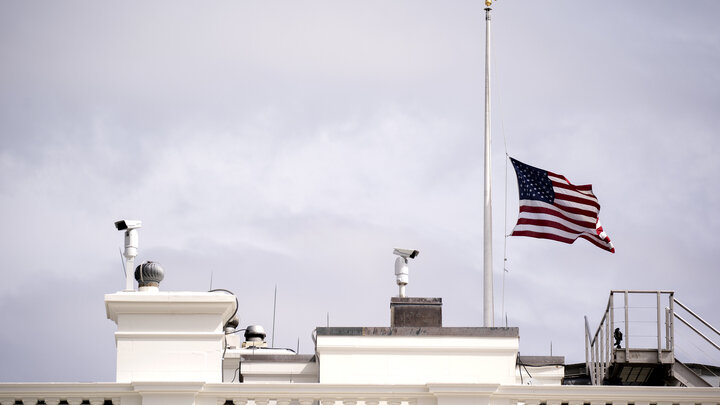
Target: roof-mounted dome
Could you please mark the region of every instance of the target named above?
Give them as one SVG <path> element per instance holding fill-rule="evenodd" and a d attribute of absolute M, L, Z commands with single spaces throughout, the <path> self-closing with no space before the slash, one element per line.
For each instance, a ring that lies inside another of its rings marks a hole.
<path fill-rule="evenodd" d="M 158 288 L 160 283 L 164 278 L 164 270 L 160 264 L 152 261 L 148 261 L 137 266 L 135 270 L 134 276 L 138 283 L 138 287 L 153 287 Z"/>
<path fill-rule="evenodd" d="M 237 316 L 235 315 L 226 323 L 225 327 L 231 327 L 232 329 L 236 329 L 239 324 L 239 320 Z"/>
<path fill-rule="evenodd" d="M 266 336 L 265 330 L 262 326 L 258 325 L 251 325 L 246 328 L 244 335 L 247 342 L 263 342 Z"/>

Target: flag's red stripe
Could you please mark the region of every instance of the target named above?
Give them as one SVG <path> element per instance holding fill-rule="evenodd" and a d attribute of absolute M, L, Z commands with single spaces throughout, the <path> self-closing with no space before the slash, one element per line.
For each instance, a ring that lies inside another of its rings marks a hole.
<path fill-rule="evenodd" d="M 570 228 L 558 222 L 547 220 L 528 218 L 519 218 L 517 222 L 518 225 L 522 224 L 535 226 L 542 227 L 546 227 L 553 228 L 572 234 L 580 235 L 584 232 L 587 232 L 587 229 L 582 230 L 578 230 Z"/>
<path fill-rule="evenodd" d="M 544 239 L 549 239 L 565 243 L 571 244 L 576 240 L 574 239 L 565 238 L 555 234 L 549 233 L 530 231 L 514 231 L 510 236 L 525 236 Z"/>
<path fill-rule="evenodd" d="M 581 208 L 562 205 L 554 203 L 552 205 L 558 209 L 567 213 L 572 214 L 586 216 L 593 218 L 597 218 L 598 214 L 597 211 L 581 209 Z"/>
<path fill-rule="evenodd" d="M 598 236 L 598 238 L 609 245 L 613 245 L 612 244 L 611 240 L 607 234 L 606 233 L 604 239 L 600 234 L 604 232 L 602 226 L 596 228 L 596 232 Z M 613 250 L 614 253 L 614 248 L 612 248 Z"/>
<path fill-rule="evenodd" d="M 603 248 L 601 249 L 609 250 L 607 245 L 603 244 L 601 241 L 596 238 L 589 235 L 580 235 L 579 238 L 582 238 L 589 241 L 598 247 Z"/>
<path fill-rule="evenodd" d="M 569 194 L 574 195 L 578 195 L 583 196 L 590 199 L 597 200 L 596 196 L 594 195 L 592 191 L 587 191 L 579 190 L 572 185 L 566 185 L 559 183 L 555 182 L 551 182 L 555 193 Z M 562 190 L 568 190 L 563 193 Z"/>
<path fill-rule="evenodd" d="M 573 239 L 565 238 L 555 234 L 543 232 L 528 231 L 526 230 L 524 231 L 514 231 L 510 236 L 524 236 L 537 238 L 544 239 L 548 239 L 570 244 L 574 243 L 577 238 Z M 578 236 L 579 237 L 587 240 L 602 249 L 610 252 L 615 253 L 615 249 L 608 246 L 604 244 L 598 239 L 588 235 L 583 234 Z"/>
<path fill-rule="evenodd" d="M 589 235 L 584 234 L 579 236 L 579 237 L 587 240 L 599 247 L 605 250 L 610 252 L 615 253 L 615 251 L 614 247 L 612 248 L 608 245 L 603 243 L 599 238 L 599 237 L 596 238 Z"/>
<path fill-rule="evenodd" d="M 572 185 L 572 183 L 563 175 L 557 174 L 546 170 L 546 171 L 548 175 L 563 179 L 566 183 L 571 185 L 576 188 L 580 190 L 587 191 L 592 191 L 592 186 L 591 184 L 583 185 Z"/>
<path fill-rule="evenodd" d="M 570 181 L 563 175 L 555 173 L 545 170 L 547 174 L 547 175 L 552 176 L 563 179 L 565 182 L 570 183 Z"/>
<path fill-rule="evenodd" d="M 516 225 L 527 225 L 540 228 L 553 228 L 571 234 L 578 235 L 583 234 L 584 230 L 579 231 L 568 227 L 558 222 L 548 220 L 529 218 L 519 218 Z"/>
<path fill-rule="evenodd" d="M 579 197 L 558 193 L 555 193 L 555 199 L 558 200 L 568 201 L 584 205 L 591 206 L 599 210 L 600 206 L 596 199 L 590 199 Z"/>
<path fill-rule="evenodd" d="M 581 186 L 577 186 L 556 181 L 550 179 L 553 186 L 556 187 L 565 189 L 583 194 L 595 198 L 594 194 L 592 192 L 591 185 Z"/>
<path fill-rule="evenodd" d="M 552 215 L 574 224 L 588 228 L 594 228 L 596 223 L 571 218 L 557 211 L 549 208 L 525 205 L 521 205 L 519 211 L 522 212 Z M 591 213 L 586 216 L 595 217 L 595 213 Z M 557 209 L 566 209 L 564 207 Z"/>
<path fill-rule="evenodd" d="M 589 201 L 588 204 L 598 203 L 598 199 L 591 193 L 585 193 L 581 191 L 573 189 L 572 187 L 564 187 L 560 186 L 553 182 L 552 187 L 553 185 L 553 190 L 556 194 L 566 196 L 571 196 L 583 200 Z M 566 190 L 570 192 L 564 192 L 563 190 Z"/>

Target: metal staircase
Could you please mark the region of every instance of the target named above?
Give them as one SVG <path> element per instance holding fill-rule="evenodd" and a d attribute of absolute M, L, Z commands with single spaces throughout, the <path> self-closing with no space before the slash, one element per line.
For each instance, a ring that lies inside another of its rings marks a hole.
<path fill-rule="evenodd" d="M 634 385 L 708 387 L 712 385 L 689 367 L 678 360 L 675 355 L 675 319 L 679 320 L 707 342 L 716 350 L 720 351 L 720 346 L 705 335 L 693 324 L 676 313 L 676 306 L 680 307 L 692 316 L 694 322 L 700 322 L 708 330 L 720 336 L 720 332 L 684 305 L 675 299 L 673 291 L 621 291 L 613 290 L 610 294 L 605 312 L 595 333 L 591 334 L 587 317 L 585 317 L 586 351 L 586 366 L 592 385 Z M 667 303 L 663 308 L 663 302 Z"/>

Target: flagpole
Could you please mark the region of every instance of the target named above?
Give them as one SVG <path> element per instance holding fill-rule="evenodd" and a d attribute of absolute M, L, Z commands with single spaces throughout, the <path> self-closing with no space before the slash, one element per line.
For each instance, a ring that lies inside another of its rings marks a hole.
<path fill-rule="evenodd" d="M 492 0 L 486 0 L 486 38 L 485 61 L 485 126 L 484 149 L 484 239 L 484 264 L 483 268 L 484 280 L 484 327 L 494 327 L 493 277 L 492 252 L 492 213 L 491 190 L 491 143 L 490 120 L 490 25 L 491 18 L 490 15 Z"/>

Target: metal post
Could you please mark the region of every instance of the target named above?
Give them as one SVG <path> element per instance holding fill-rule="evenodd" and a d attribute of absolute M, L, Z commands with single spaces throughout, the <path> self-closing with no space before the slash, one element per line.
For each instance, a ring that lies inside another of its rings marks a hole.
<path fill-rule="evenodd" d="M 585 320 L 585 350 L 586 368 L 589 375 L 590 373 L 591 383 L 594 385 L 595 378 L 592 372 L 590 365 L 590 352 L 591 348 L 590 343 L 590 333 L 588 320 L 586 315 L 584 318 Z"/>
<path fill-rule="evenodd" d="M 669 300 L 670 308 L 670 312 L 671 316 L 670 316 L 668 321 L 670 326 L 669 340 L 670 342 L 669 349 L 673 352 L 672 354 L 674 359 L 674 306 L 675 298 L 674 300 L 674 295 L 671 291 Z"/>
<path fill-rule="evenodd" d="M 602 361 L 601 365 L 602 369 L 602 380 L 606 379 L 605 378 L 605 372 L 607 368 L 607 363 L 606 359 L 607 355 L 607 335 L 606 331 L 607 327 L 605 324 L 605 328 L 602 329 L 602 336 L 603 334 L 601 341 L 602 346 L 601 350 L 602 356 Z"/>
<path fill-rule="evenodd" d="M 124 239 L 125 243 L 124 258 L 125 256 L 126 284 L 125 291 L 134 291 L 134 273 L 135 269 L 134 264 L 134 260 L 137 255 L 138 243 L 139 238 L 137 229 L 132 228 L 126 230 Z"/>
<path fill-rule="evenodd" d="M 662 349 L 661 330 L 661 292 L 657 291 L 656 295 L 657 299 L 657 343 L 658 359 L 658 363 L 662 363 L 662 358 L 661 353 Z"/>
<path fill-rule="evenodd" d="M 609 314 L 606 314 L 606 347 L 605 360 L 606 368 L 610 367 L 611 360 L 611 356 L 613 344 L 612 325 L 609 319 Z"/>
<path fill-rule="evenodd" d="M 604 380 L 604 357 L 603 336 L 604 334 L 602 328 L 602 323 L 597 332 L 596 338 L 596 342 L 598 355 L 598 360 L 599 380 L 602 381 Z"/>
<path fill-rule="evenodd" d="M 491 25 L 490 6 L 491 1 L 486 1 L 486 38 L 485 61 L 485 108 L 484 169 L 484 270 L 484 327 L 494 327 L 493 277 L 492 254 L 492 215 L 491 192 L 491 143 L 490 120 L 490 46 Z"/>
<path fill-rule="evenodd" d="M 273 306 L 273 311 L 272 332 L 271 345 L 274 349 L 275 324 L 276 311 L 277 295 L 277 285 L 275 285 L 274 295 Z"/>
<path fill-rule="evenodd" d="M 670 351 L 670 319 L 672 316 L 670 308 L 666 308 L 665 313 L 665 331 L 666 349 Z"/>
<path fill-rule="evenodd" d="M 627 289 L 624 293 L 624 301 L 625 323 L 625 361 L 628 362 L 630 357 L 629 350 L 629 320 L 628 297 L 628 292 Z"/>
<path fill-rule="evenodd" d="M 614 338 L 614 297 L 613 292 L 610 293 L 609 310 L 609 320 L 610 330 L 612 331 L 612 335 Z M 612 354 L 614 354 L 614 345 L 612 345 L 610 349 Z M 611 356 L 611 361 L 615 359 Z"/>
<path fill-rule="evenodd" d="M 134 257 L 126 256 L 126 261 L 125 265 L 126 269 L 126 286 L 124 291 L 134 291 Z"/>
<path fill-rule="evenodd" d="M 596 335 L 595 340 L 595 351 L 594 356 L 595 360 L 594 365 L 595 363 L 595 370 L 596 377 L 599 377 L 597 383 L 598 385 L 602 385 L 603 377 L 601 374 L 599 357 L 600 359 L 599 350 L 598 339 Z"/>

